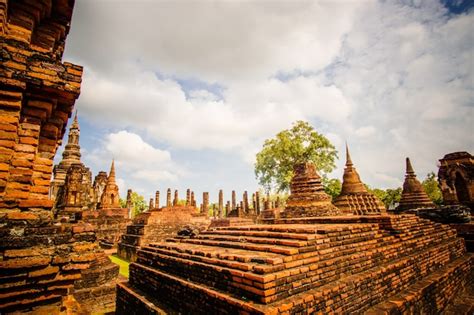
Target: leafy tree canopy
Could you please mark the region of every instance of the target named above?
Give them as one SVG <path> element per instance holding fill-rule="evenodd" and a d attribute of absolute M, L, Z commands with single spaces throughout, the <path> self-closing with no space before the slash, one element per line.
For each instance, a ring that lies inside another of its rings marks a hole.
<path fill-rule="evenodd" d="M 338 158 L 336 149 L 327 138 L 315 131 L 313 127 L 306 122 L 302 121 L 298 121 L 293 124 L 291 129 L 280 131 L 275 138 L 266 140 L 261 151 L 256 155 L 255 174 L 257 179 L 267 192 L 274 188 L 279 192 L 288 191 L 290 182 L 293 175 L 293 166 L 298 163 L 313 161 L 323 177 L 335 168 L 335 160 Z"/>
<path fill-rule="evenodd" d="M 443 201 L 442 194 L 438 184 L 437 178 L 434 172 L 429 172 L 426 177 L 424 181 L 423 179 L 422 185 L 424 189 L 432 201 L 437 205 L 441 205 Z"/>
<path fill-rule="evenodd" d="M 132 217 L 134 217 L 140 213 L 147 210 L 148 206 L 143 196 L 135 192 L 132 192 L 131 196 L 132 206 Z M 124 208 L 128 205 L 126 205 L 126 200 L 120 198 L 120 204 L 122 208 Z"/>

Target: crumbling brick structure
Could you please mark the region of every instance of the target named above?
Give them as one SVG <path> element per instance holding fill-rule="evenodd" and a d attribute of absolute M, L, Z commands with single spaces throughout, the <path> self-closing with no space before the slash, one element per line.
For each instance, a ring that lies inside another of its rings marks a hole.
<path fill-rule="evenodd" d="M 143 246 L 153 242 L 161 241 L 165 239 L 176 235 L 178 231 L 186 227 L 190 227 L 199 230 L 209 227 L 210 221 L 207 215 L 199 212 L 194 206 L 182 206 L 176 205 L 176 206 L 157 208 L 147 211 L 138 215 L 131 224 L 126 227 L 126 233 L 122 235 L 118 248 L 118 256 L 133 263 L 136 259 L 136 253 L 140 246 Z M 168 196 L 170 196 L 171 189 L 168 189 Z M 179 193 L 175 191 L 176 197 Z"/>
<path fill-rule="evenodd" d="M 364 215 L 368 215 L 385 213 L 386 209 L 383 203 L 376 196 L 369 192 L 362 182 L 358 173 L 353 165 L 347 144 L 346 147 L 346 166 L 344 170 L 341 193 L 334 201 L 334 205 L 344 213 L 349 214 Z"/>
<path fill-rule="evenodd" d="M 425 191 L 423 187 L 417 178 L 412 166 L 409 158 L 407 156 L 406 161 L 406 173 L 401 198 L 399 204 L 395 210 L 395 211 L 399 213 L 407 210 L 419 208 L 429 208 L 435 206 Z"/>
<path fill-rule="evenodd" d="M 301 164 L 296 170 L 292 185 L 300 196 L 293 198 L 292 210 L 297 199 L 298 212 L 264 224 L 211 228 L 197 235 L 176 237 L 165 242 L 151 243 L 138 249 L 136 262 L 130 265 L 129 282 L 118 285 L 116 314 L 159 314 L 163 310 L 174 312 L 201 314 L 291 314 L 298 313 L 391 314 L 408 313 L 437 314 L 443 311 L 457 293 L 473 281 L 474 256 L 466 253 L 463 239 L 456 237 L 456 232 L 448 226 L 422 219 L 414 215 L 346 215 L 324 216 L 318 214 L 333 209 L 322 204 L 326 199 L 320 195 L 315 169 Z M 305 208 L 316 215 L 309 216 Z"/>
<path fill-rule="evenodd" d="M 61 61 L 65 40 L 69 30 L 74 1 L 68 0 L 19 1 L 0 0 L 0 35 L 2 64 L 0 70 L 0 271 L 2 277 L 0 284 L 0 314 L 16 311 L 29 311 L 55 314 L 64 310 L 64 301 L 68 295 L 80 303 L 79 308 L 85 312 L 114 309 L 115 283 L 119 268 L 111 264 L 98 246 L 94 231 L 84 224 L 55 224 L 52 211 L 53 202 L 48 198 L 54 155 L 63 138 L 67 122 L 80 91 L 82 67 Z"/>
<path fill-rule="evenodd" d="M 446 154 L 443 158 L 439 160 L 440 164 L 438 174 L 438 180 L 443 196 L 444 203 L 448 205 L 453 205 L 462 204 L 471 208 L 471 212 L 474 213 L 474 157 L 467 152 L 453 152 L 455 153 Z"/>

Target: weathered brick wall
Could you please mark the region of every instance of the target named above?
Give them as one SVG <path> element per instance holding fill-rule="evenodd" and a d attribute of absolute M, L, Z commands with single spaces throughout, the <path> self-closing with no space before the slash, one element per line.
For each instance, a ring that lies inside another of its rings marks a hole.
<path fill-rule="evenodd" d="M 128 284 L 121 285 L 117 301 L 117 314 L 126 314 L 130 306 L 157 302 L 159 306 L 164 305 L 180 312 L 233 314 L 239 312 L 261 314 L 283 314 L 303 312 L 344 313 L 361 313 L 373 307 L 380 309 L 387 308 L 394 314 L 408 309 L 428 313 L 440 313 L 452 299 L 454 295 L 471 281 L 474 264 L 474 256 L 466 253 L 463 239 L 457 238 L 455 231 L 447 226 L 410 216 L 346 216 L 285 219 L 278 220 L 278 224 L 220 227 L 210 229 L 190 238 L 179 237 L 163 242 L 150 244 L 139 248 L 137 262 L 130 265 L 130 278 Z M 293 219 L 299 224 L 289 224 Z"/>
<path fill-rule="evenodd" d="M 79 290 L 83 292 L 105 288 L 115 290 L 113 280 L 118 273 L 118 266 L 108 265 L 108 272 L 102 272 L 100 266 L 107 263 L 104 253 L 98 246 L 94 229 L 86 224 L 55 224 L 52 215 L 52 203 L 48 197 L 54 155 L 63 138 L 67 122 L 80 91 L 82 67 L 61 61 L 67 34 L 69 30 L 74 1 L 68 0 L 14 1 L 0 0 L 0 34 L 1 50 L 0 81 L 0 275 L 0 314 L 18 310 L 56 314 L 60 311 L 66 295 Z M 80 288 L 75 288 L 91 271 L 96 273 L 95 280 Z M 95 300 L 102 298 L 96 290 Z M 113 300 L 113 295 L 109 295 L 109 300 Z M 107 284 L 100 279 L 107 279 Z"/>
<path fill-rule="evenodd" d="M 122 208 L 117 209 L 102 209 L 91 211 L 83 211 L 82 216 L 83 221 L 91 224 L 95 226 L 96 235 L 101 246 L 112 247 L 116 247 L 121 238 L 122 235 L 126 233 L 127 227 L 133 221 L 128 218 L 128 209 Z"/>
<path fill-rule="evenodd" d="M 120 242 L 118 246 L 118 256 L 132 262 L 136 260 L 136 253 L 139 246 L 147 245 L 152 242 L 157 242 L 176 235 L 178 231 L 187 226 L 200 230 L 207 228 L 211 222 L 207 216 L 199 215 L 197 211 L 194 207 L 184 206 L 173 206 L 171 207 L 165 207 L 142 214 L 137 217 L 131 225 L 127 226 L 127 233 L 123 234 Z"/>

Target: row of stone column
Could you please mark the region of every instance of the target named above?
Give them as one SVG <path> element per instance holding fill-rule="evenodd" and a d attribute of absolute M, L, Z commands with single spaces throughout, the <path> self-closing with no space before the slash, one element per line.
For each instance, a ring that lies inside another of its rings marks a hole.
<path fill-rule="evenodd" d="M 234 216 L 243 216 L 252 213 L 259 215 L 262 211 L 280 207 L 280 200 L 278 196 L 276 201 L 271 201 L 269 195 L 262 199 L 258 191 L 252 194 L 252 208 L 250 208 L 248 195 L 247 191 L 244 191 L 241 202 L 237 202 L 237 198 L 235 190 L 232 190 L 231 199 L 224 204 L 223 190 L 219 190 L 217 208 L 213 210 L 213 216 L 222 218 L 225 217 L 233 212 Z M 178 190 L 174 190 L 174 199 L 171 198 L 171 189 L 168 187 L 166 198 L 166 207 L 178 206 L 179 199 Z M 203 201 L 200 207 L 200 212 L 203 214 L 209 214 L 210 207 L 209 198 L 209 192 L 203 192 Z M 187 189 L 186 194 L 186 200 L 185 205 L 188 206 L 196 207 L 196 203 L 194 191 Z M 149 209 L 156 209 L 160 208 L 160 191 L 156 191 L 155 198 L 150 198 L 149 205 Z M 131 200 L 131 190 L 129 190 L 127 194 L 127 208 Z"/>

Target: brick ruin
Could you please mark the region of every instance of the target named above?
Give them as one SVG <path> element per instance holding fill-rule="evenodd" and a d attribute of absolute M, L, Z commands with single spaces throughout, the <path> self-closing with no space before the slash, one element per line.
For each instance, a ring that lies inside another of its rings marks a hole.
<path fill-rule="evenodd" d="M 140 246 L 145 246 L 152 242 L 160 241 L 175 235 L 184 228 L 201 230 L 207 227 L 210 223 L 207 213 L 203 213 L 194 206 L 188 205 L 178 205 L 178 192 L 176 189 L 172 207 L 171 205 L 171 189 L 167 189 L 166 207 L 159 208 L 159 192 L 157 191 L 155 195 L 157 199 L 155 201 L 152 208 L 145 212 L 141 213 L 134 218 L 132 223 L 126 227 L 126 231 L 121 237 L 118 247 L 117 255 L 123 259 L 133 262 L 136 260 L 136 253 Z M 194 198 L 188 188 L 187 204 L 195 204 Z M 150 207 L 152 204 L 153 199 L 150 199 Z"/>
<path fill-rule="evenodd" d="M 342 212 L 331 203 L 331 197 L 325 193 L 324 189 L 321 183 L 321 178 L 317 172 L 314 164 L 310 163 L 300 163 L 295 165 L 294 170 L 294 176 L 291 182 L 290 187 L 291 193 L 287 201 L 285 210 L 281 213 L 281 217 L 321 216 L 336 215 L 340 215 Z"/>
<path fill-rule="evenodd" d="M 428 208 L 435 207 L 434 204 L 426 193 L 423 187 L 417 178 L 412 166 L 409 158 L 407 156 L 406 161 L 406 172 L 405 179 L 403 185 L 403 189 L 401 197 L 399 204 L 395 210 L 395 212 L 399 213 L 407 210 L 419 208 Z"/>
<path fill-rule="evenodd" d="M 92 183 L 90 170 L 82 163 L 79 143 L 80 129 L 76 113 L 73 122 L 69 129 L 68 141 L 65 147 L 62 160 L 53 169 L 53 177 L 50 190 L 50 197 L 54 202 L 53 211 L 57 219 L 61 221 L 77 222 L 82 221 L 93 225 L 101 247 L 109 249 L 117 246 L 120 237 L 126 230 L 126 226 L 130 223 L 129 216 L 129 209 L 119 207 L 119 190 L 115 178 L 115 165 L 113 160 L 108 176 L 105 171 L 100 171 Z"/>
<path fill-rule="evenodd" d="M 474 213 L 474 157 L 467 152 L 456 152 L 454 153 L 446 154 L 443 158 L 439 160 L 440 166 L 439 165 L 438 177 L 439 185 L 443 195 L 444 203 L 448 205 L 456 205 L 460 204 L 465 205 L 471 208 L 471 212 Z"/>
<path fill-rule="evenodd" d="M 318 176 L 313 164 L 296 165 L 289 205 L 285 210 L 287 215 L 264 224 L 210 228 L 197 235 L 175 237 L 161 242 L 150 243 L 138 249 L 136 262 L 130 265 L 130 281 L 118 285 L 116 314 L 136 313 L 159 314 L 163 311 L 202 314 L 216 313 L 221 314 L 358 313 L 377 314 L 420 313 L 440 313 L 463 288 L 473 280 L 474 256 L 466 253 L 464 243 L 449 226 L 431 222 L 413 215 L 342 215 L 334 210 L 323 195 L 314 200 L 304 193 L 307 189 L 318 195 L 325 194 L 319 190 Z M 339 214 L 332 216 L 318 215 L 327 212 Z M 298 211 L 294 211 L 297 200 Z"/>
<path fill-rule="evenodd" d="M 344 170 L 342 186 L 340 196 L 336 197 L 333 203 L 338 208 L 344 213 L 348 214 L 365 215 L 386 213 L 386 209 L 384 205 L 376 196 L 369 192 L 362 182 L 358 173 L 354 167 L 350 155 L 349 150 L 346 143 L 346 166 Z"/>
<path fill-rule="evenodd" d="M 60 223 L 55 221 L 52 212 L 53 202 L 49 198 L 50 180 L 53 168 L 53 158 L 61 142 L 76 99 L 80 92 L 82 67 L 61 61 L 65 40 L 69 30 L 74 1 L 60 1 L 44 0 L 35 2 L 0 0 L 0 35 L 2 59 L 2 69 L 0 73 L 0 276 L 0 312 L 28 311 L 38 313 L 56 314 L 64 311 L 68 301 L 82 312 L 112 310 L 115 303 L 115 286 L 118 273 L 118 266 L 111 264 L 96 242 L 95 232 L 89 225 L 82 223 Z M 73 170 L 70 177 L 77 177 L 80 172 Z"/>

